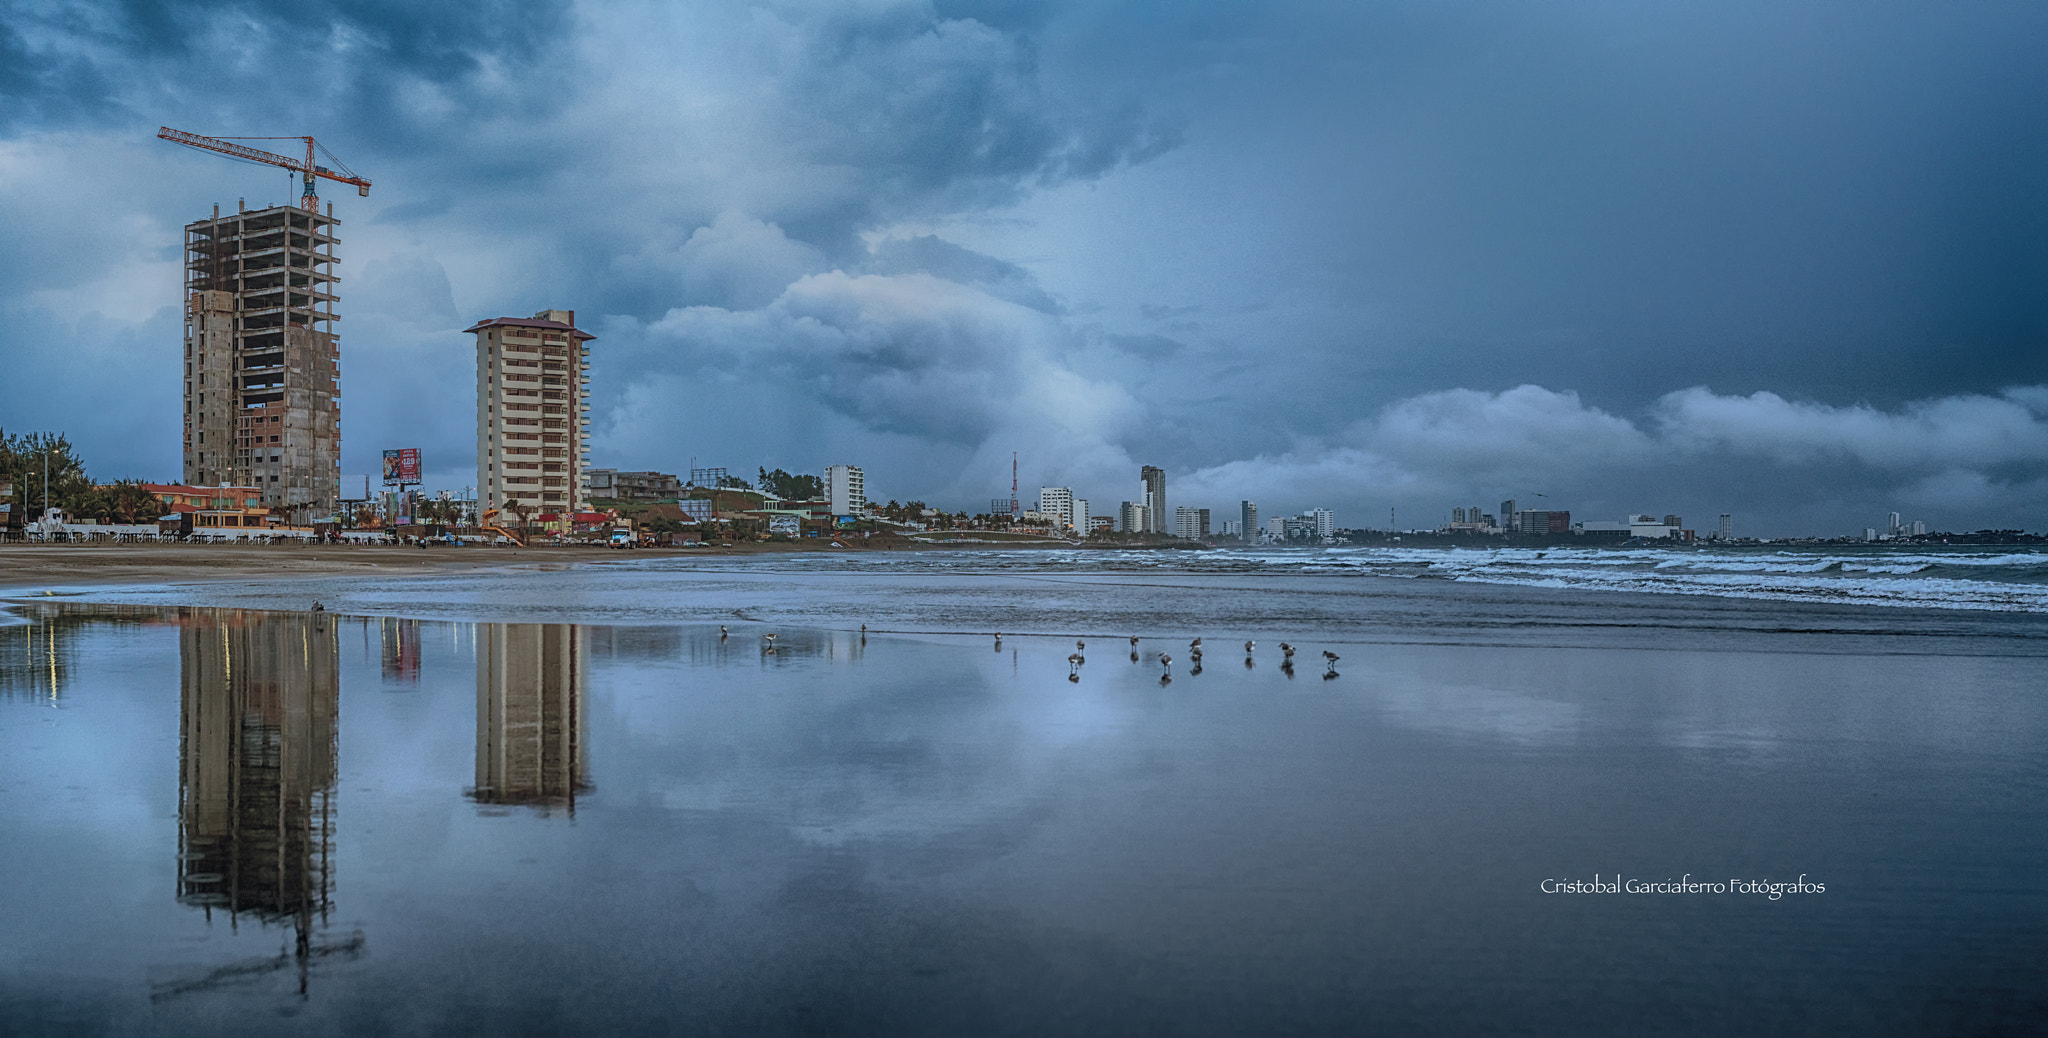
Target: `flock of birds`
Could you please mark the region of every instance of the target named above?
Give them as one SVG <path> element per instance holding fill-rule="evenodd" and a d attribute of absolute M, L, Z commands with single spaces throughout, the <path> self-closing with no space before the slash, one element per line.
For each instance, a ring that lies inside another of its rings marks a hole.
<path fill-rule="evenodd" d="M 1069 681 L 1078 682 L 1080 669 L 1085 663 L 1085 639 L 1076 639 L 1075 652 L 1067 657 L 1070 667 Z M 1198 674 L 1202 671 L 1203 655 L 1202 638 L 1198 636 L 1189 642 L 1190 674 Z M 1278 644 L 1282 654 L 1281 670 L 1289 677 L 1293 677 L 1296 648 L 1286 641 Z M 1171 684 L 1174 656 L 1162 651 L 1157 658 L 1162 667 L 1161 684 Z M 1339 676 L 1335 666 L 1341 657 L 1328 649 L 1321 652 L 1326 664 L 1325 681 Z M 1254 667 L 1256 640 L 1247 640 L 1243 643 L 1245 667 Z M 762 634 L 764 654 L 775 654 L 776 632 Z M 1139 636 L 1130 636 L 1130 662 L 1140 662 Z M 1002 632 L 994 632 L 994 647 L 1000 651 L 1002 644 Z M 728 626 L 720 624 L 720 641 L 730 638 Z M 864 622 L 859 629 L 861 639 L 865 644 L 868 628 Z"/>
<path fill-rule="evenodd" d="M 1079 681 L 1080 668 L 1086 663 L 1084 653 L 1086 646 L 1084 639 L 1077 639 L 1075 645 L 1076 651 L 1067 657 L 1070 667 L 1069 681 Z M 1190 674 L 1201 674 L 1204 653 L 1202 637 L 1197 636 L 1189 644 Z M 1293 676 L 1296 647 L 1282 641 L 1279 646 L 1283 654 L 1281 668 L 1289 677 Z M 1332 651 L 1323 650 L 1321 654 L 1326 662 L 1325 680 L 1335 679 L 1338 675 L 1336 665 L 1341 657 Z M 1162 651 L 1157 658 L 1162 667 L 1161 684 L 1169 684 L 1172 679 L 1173 655 Z M 1250 668 L 1254 665 L 1256 640 L 1247 640 L 1243 643 L 1245 667 Z M 1138 649 L 1140 638 L 1132 635 L 1129 639 L 1131 649 L 1129 658 L 1134 664 L 1141 659 Z M 998 631 L 994 636 L 996 649 L 1001 649 L 1002 634 Z"/>

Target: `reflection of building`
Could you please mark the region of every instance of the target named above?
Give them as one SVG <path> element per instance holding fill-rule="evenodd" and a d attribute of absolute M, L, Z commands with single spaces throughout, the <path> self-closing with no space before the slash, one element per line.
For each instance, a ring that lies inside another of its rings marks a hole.
<path fill-rule="evenodd" d="M 575 797 L 588 790 L 587 764 L 583 742 L 587 650 L 584 629 L 570 624 L 479 624 L 477 630 L 477 722 L 474 799 L 484 803 L 574 807 Z"/>
<path fill-rule="evenodd" d="M 177 886 L 179 902 L 295 925 L 303 946 L 316 919 L 325 919 L 332 887 L 330 864 L 337 743 L 338 647 L 332 623 L 316 615 L 203 610 L 181 617 L 181 852 Z"/>
<path fill-rule="evenodd" d="M 0 696 L 34 698 L 56 706 L 69 684 L 74 664 L 76 635 L 87 614 L 77 609 L 36 609 L 31 607 L 23 618 L 24 622 L 0 627 Z"/>
<path fill-rule="evenodd" d="M 384 617 L 376 621 L 380 631 L 381 673 L 387 681 L 414 684 L 418 682 L 421 657 L 419 621 L 415 619 Z"/>

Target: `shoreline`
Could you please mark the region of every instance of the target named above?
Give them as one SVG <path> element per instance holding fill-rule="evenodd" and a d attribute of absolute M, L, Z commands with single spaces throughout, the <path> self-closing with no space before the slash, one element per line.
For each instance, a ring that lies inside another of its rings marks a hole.
<path fill-rule="evenodd" d="M 854 541 L 842 547 L 798 542 L 755 542 L 713 547 L 640 548 L 624 551 L 600 545 L 526 547 L 414 547 L 394 545 L 117 543 L 0 545 L 0 599 L 53 587 L 89 587 L 196 584 L 359 575 L 411 577 L 470 572 L 520 570 L 546 566 L 585 565 L 652 558 L 709 558 L 778 554 L 894 553 L 939 550 L 1009 550 L 1056 547 L 1048 542 L 926 542 L 895 538 L 885 545 Z"/>

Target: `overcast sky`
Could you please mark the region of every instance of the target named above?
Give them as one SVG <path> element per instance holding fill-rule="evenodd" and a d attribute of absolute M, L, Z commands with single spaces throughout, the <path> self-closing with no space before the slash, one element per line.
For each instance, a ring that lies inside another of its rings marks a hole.
<path fill-rule="evenodd" d="M 1518 498 L 1597 519 L 1676 511 L 1701 530 L 1729 511 L 1744 534 L 1859 532 L 1893 509 L 1941 528 L 2048 526 L 2048 5 L 2033 3 L 947 3 L 82 3 L 0 0 L 0 429 L 67 431 L 100 478 L 178 474 L 181 226 L 220 204 L 278 205 L 297 196 L 287 174 L 154 140 L 159 124 L 211 135 L 313 135 L 375 184 L 370 198 L 330 186 L 341 225 L 344 472 L 370 472 L 384 447 L 422 447 L 432 488 L 474 483 L 473 338 L 459 331 L 480 318 L 573 308 L 593 342 L 593 463 L 631 469 L 864 466 L 871 495 L 979 511 L 1008 491 L 1013 450 L 1028 503 L 1040 484 L 1068 485 L 1102 512 L 1138 495 L 1141 464 L 1167 468 L 1169 502 L 1234 512 L 1248 496 L 1268 515 L 1332 506 L 1343 526 L 1435 525 L 1454 507 Z"/>

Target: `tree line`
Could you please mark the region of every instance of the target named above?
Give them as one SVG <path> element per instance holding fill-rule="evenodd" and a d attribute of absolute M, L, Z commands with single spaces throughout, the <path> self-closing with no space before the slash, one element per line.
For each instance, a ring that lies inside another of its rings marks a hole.
<path fill-rule="evenodd" d="M 5 500 L 26 516 L 40 516 L 45 501 L 46 471 L 48 506 L 60 509 L 69 517 L 95 519 L 102 522 L 131 524 L 153 522 L 166 507 L 137 480 L 124 480 L 97 486 L 88 476 L 83 462 L 63 433 L 8 434 L 0 428 L 0 484 L 12 484 L 14 497 Z"/>

